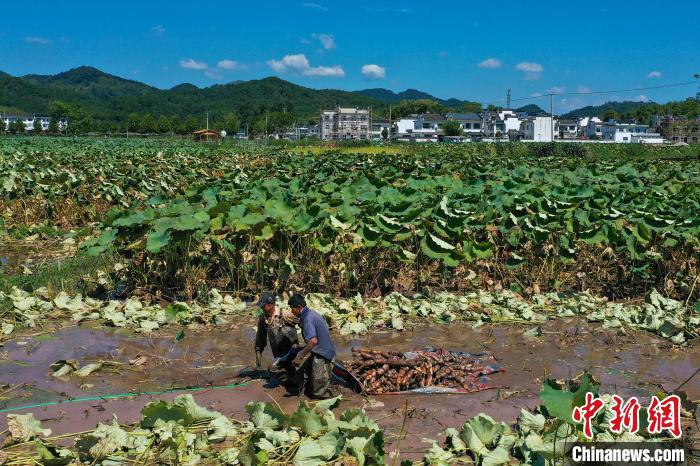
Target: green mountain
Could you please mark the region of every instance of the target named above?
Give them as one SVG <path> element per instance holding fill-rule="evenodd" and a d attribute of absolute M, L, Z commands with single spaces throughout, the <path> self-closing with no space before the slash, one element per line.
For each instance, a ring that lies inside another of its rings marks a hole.
<path fill-rule="evenodd" d="M 16 77 L 0 71 L 0 111 L 7 113 L 48 114 L 54 101 L 61 101 L 86 112 L 99 124 L 123 123 L 132 112 L 142 115 L 149 113 L 156 117 L 177 115 L 182 119 L 193 116 L 200 121 L 207 110 L 214 121 L 220 121 L 224 115 L 233 112 L 246 124 L 267 113 L 288 111 L 296 121 L 316 120 L 321 109 L 339 106 L 372 107 L 374 115 L 385 115 L 389 104 L 394 104 L 395 115 L 415 113 L 419 111 L 474 111 L 481 108 L 480 104 L 456 99 L 441 99 L 412 88 L 399 93 L 379 88 L 352 92 L 330 89 L 311 89 L 274 77 L 248 81 L 239 81 L 203 88 L 187 83 L 180 84 L 169 89 L 159 89 L 140 82 L 108 74 L 92 67 L 83 66 L 54 75 L 31 75 Z M 647 121 L 652 113 L 687 115 L 693 117 L 700 114 L 700 103 L 694 99 L 661 105 L 652 103 L 628 102 L 613 102 L 594 107 L 586 107 L 561 115 L 566 118 L 581 116 L 600 116 L 608 110 Z M 535 104 L 517 109 L 531 113 L 547 113 Z"/>
<path fill-rule="evenodd" d="M 410 89 L 397 93 L 387 89 L 381 88 L 374 88 L 357 91 L 357 93 L 363 94 L 387 104 L 394 104 L 402 101 L 429 100 L 435 101 L 444 106 L 457 110 L 461 109 L 465 103 L 474 104 L 474 102 L 460 100 L 455 98 L 445 99 L 441 99 L 427 93 L 414 89 Z"/>
<path fill-rule="evenodd" d="M 44 114 L 50 112 L 52 101 L 59 100 L 81 108 L 90 113 L 96 121 L 117 122 L 124 121 L 130 113 L 161 115 L 178 115 L 182 118 L 192 115 L 203 115 L 207 110 L 214 119 L 230 112 L 237 113 L 244 121 L 268 112 L 281 111 L 295 112 L 300 118 L 316 118 L 320 110 L 338 105 L 381 108 L 385 105 L 380 101 L 359 93 L 328 89 L 316 90 L 297 85 L 275 77 L 213 86 L 201 89 L 191 84 L 181 84 L 166 90 L 158 89 L 139 82 L 120 78 L 90 67 L 82 67 L 52 76 L 30 75 L 19 78 L 0 73 L 0 110 Z"/>
<path fill-rule="evenodd" d="M 100 100 L 105 101 L 117 96 L 146 94 L 158 89 L 139 82 L 122 78 L 105 73 L 93 67 L 82 66 L 59 74 L 46 76 L 42 75 L 26 75 L 21 79 L 40 85 L 61 88 Z"/>
<path fill-rule="evenodd" d="M 650 108 L 657 107 L 658 104 L 651 102 L 622 101 L 624 102 L 607 102 L 604 104 L 596 106 L 588 106 L 573 110 L 561 116 L 564 118 L 591 117 L 595 116 L 600 117 L 608 111 L 613 111 L 619 114 L 634 113 L 646 107 Z"/>
<path fill-rule="evenodd" d="M 531 115 L 533 115 L 546 114 L 547 112 L 537 105 L 535 104 L 529 104 L 515 109 L 516 112 L 526 112 Z"/>

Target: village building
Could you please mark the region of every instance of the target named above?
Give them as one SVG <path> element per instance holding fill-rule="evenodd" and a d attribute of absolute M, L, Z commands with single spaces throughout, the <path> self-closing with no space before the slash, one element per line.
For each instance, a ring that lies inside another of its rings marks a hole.
<path fill-rule="evenodd" d="M 370 122 L 371 118 L 369 109 L 363 109 L 338 107 L 334 110 L 321 111 L 321 138 L 324 140 L 370 140 Z"/>

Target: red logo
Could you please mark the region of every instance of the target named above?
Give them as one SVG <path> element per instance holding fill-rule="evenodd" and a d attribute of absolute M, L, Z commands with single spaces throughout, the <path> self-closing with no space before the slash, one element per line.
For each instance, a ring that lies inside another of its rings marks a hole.
<path fill-rule="evenodd" d="M 631 433 L 637 433 L 639 429 L 639 416 L 640 404 L 636 397 L 632 397 L 625 403 L 623 399 L 616 395 L 612 395 L 613 403 L 611 410 L 615 417 L 609 421 L 610 430 L 615 433 L 622 433 L 625 428 Z"/>
<path fill-rule="evenodd" d="M 670 395 L 660 401 L 657 396 L 652 396 L 651 402 L 648 411 L 648 433 L 655 434 L 667 430 L 676 438 L 680 437 L 682 432 L 680 423 L 681 413 L 681 399 L 676 395 Z"/>
<path fill-rule="evenodd" d="M 650 434 L 658 434 L 665 430 L 669 432 L 674 438 L 678 438 L 682 435 L 681 424 L 681 399 L 676 395 L 670 395 L 661 400 L 656 396 L 652 396 L 648 411 L 648 425 L 647 429 Z M 633 434 L 639 432 L 639 415 L 641 407 L 640 403 L 636 397 L 632 397 L 625 402 L 619 395 L 613 395 L 610 410 L 613 414 L 613 418 L 609 421 L 610 431 L 619 434 L 626 430 Z M 596 398 L 593 393 L 587 391 L 584 406 L 575 407 L 572 413 L 572 419 L 577 423 L 582 423 L 584 436 L 589 439 L 593 439 L 592 421 L 604 407 L 604 401 L 600 398 Z"/>
<path fill-rule="evenodd" d="M 590 392 L 586 392 L 586 401 L 583 406 L 574 408 L 572 415 L 572 419 L 576 422 L 579 423 L 583 422 L 583 428 L 585 437 L 589 439 L 593 439 L 592 426 L 592 420 L 600 411 L 604 405 L 604 401 L 599 398 L 595 398 L 594 394 Z"/>

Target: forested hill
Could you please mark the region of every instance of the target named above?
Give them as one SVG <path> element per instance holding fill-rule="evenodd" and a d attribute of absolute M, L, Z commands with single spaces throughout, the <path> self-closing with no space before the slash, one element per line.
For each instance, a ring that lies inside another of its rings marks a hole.
<path fill-rule="evenodd" d="M 156 119 L 160 117 L 183 120 L 189 117 L 200 121 L 207 111 L 213 121 L 220 122 L 232 113 L 240 123 L 253 125 L 268 116 L 280 124 L 316 121 L 320 110 L 337 106 L 372 107 L 373 116 L 386 116 L 389 104 L 392 104 L 392 115 L 398 117 L 412 113 L 453 111 L 460 112 L 478 112 L 482 107 L 481 103 L 454 99 L 441 99 L 413 88 L 397 93 L 390 90 L 378 88 L 352 92 L 333 89 L 313 89 L 294 84 L 276 77 L 247 81 L 239 81 L 202 88 L 184 82 L 169 89 L 159 89 L 140 82 L 111 75 L 89 66 L 83 66 L 54 75 L 30 75 L 15 77 L 0 71 L 0 109 L 6 113 L 45 114 L 58 115 L 56 102 L 67 104 L 57 106 L 64 116 L 69 116 L 75 121 L 79 119 L 93 127 L 123 127 L 130 117 Z M 590 116 L 635 117 L 647 120 L 652 113 L 674 113 L 680 115 L 696 116 L 700 114 L 700 103 L 694 99 L 662 105 L 636 102 L 613 102 L 595 107 L 587 107 L 569 112 L 564 117 Z M 543 110 L 533 104 L 520 109 L 539 114 Z"/>

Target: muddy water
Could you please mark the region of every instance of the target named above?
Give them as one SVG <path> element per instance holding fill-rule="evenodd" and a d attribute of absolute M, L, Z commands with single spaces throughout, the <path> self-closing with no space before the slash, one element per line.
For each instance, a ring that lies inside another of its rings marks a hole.
<path fill-rule="evenodd" d="M 23 273 L 23 266 L 32 269 L 41 264 L 62 258 L 71 256 L 75 251 L 75 246 L 72 244 L 64 244 L 62 240 L 58 239 L 38 239 L 36 235 L 22 240 L 10 240 L 4 239 L 0 240 L 0 273 L 5 274 Z"/>
<path fill-rule="evenodd" d="M 407 437 L 401 443 L 402 458 L 419 458 L 430 446 L 423 438 L 437 439 L 444 427 L 459 427 L 468 418 L 484 411 L 498 420 L 513 422 L 522 408 L 539 405 L 537 395 L 544 377 L 569 378 L 588 368 L 603 385 L 601 392 L 646 397 L 660 388 L 673 390 L 700 367 L 699 348 L 675 349 L 668 343 L 641 332 L 624 335 L 591 326 L 579 320 L 559 320 L 544 324 L 542 337 L 528 338 L 521 334 L 529 328 L 520 326 L 485 326 L 475 329 L 460 324 L 420 327 L 403 332 L 377 332 L 362 338 L 335 337 L 339 360 L 351 359 L 351 347 L 362 346 L 403 351 L 431 346 L 471 352 L 491 351 L 507 371 L 491 376 L 493 390 L 464 395 L 378 395 L 371 400 L 345 392 L 341 409 L 364 405 L 385 429 L 390 450 L 394 448 L 405 414 Z M 254 328 L 251 320 L 227 329 L 187 330 L 184 338 L 178 342 L 174 337 L 175 332 L 149 337 L 122 330 L 76 327 L 62 329 L 47 337 L 17 337 L 0 348 L 0 384 L 28 384 L 0 397 L 0 409 L 53 400 L 67 401 L 71 398 L 153 391 L 186 386 L 209 387 L 241 381 L 238 373 L 253 361 Z M 13 411 L 17 413 L 32 412 L 57 434 L 85 430 L 117 413 L 121 422 L 135 422 L 144 404 L 155 398 L 171 399 L 176 393 L 158 396 L 148 395 L 114 399 L 100 399 Z M 192 393 L 199 403 L 239 419 L 246 419 L 245 404 L 251 400 L 270 401 L 274 398 L 286 411 L 294 410 L 299 398 L 288 396 L 282 388 L 265 388 L 266 381 L 256 380 L 248 385 L 223 389 L 207 388 Z M 121 363 L 114 372 L 99 372 L 83 379 L 73 376 L 60 379 L 49 375 L 49 365 L 60 359 L 77 359 L 82 364 L 104 360 Z M 700 399 L 700 379 L 694 379 L 683 387 L 691 399 Z M 141 357 L 147 361 L 141 365 L 130 365 L 129 361 Z M 0 413 L 0 431 L 6 428 L 5 416 Z"/>

